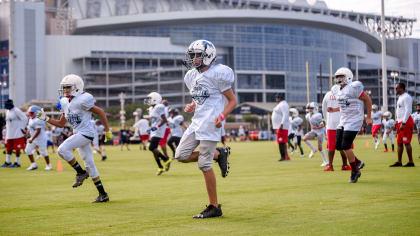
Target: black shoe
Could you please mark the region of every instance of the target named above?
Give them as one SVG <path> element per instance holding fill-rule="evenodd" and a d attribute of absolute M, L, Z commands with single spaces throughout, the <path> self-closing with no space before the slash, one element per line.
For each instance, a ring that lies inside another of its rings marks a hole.
<path fill-rule="evenodd" d="M 402 166 L 405 167 L 415 167 L 415 164 L 413 162 L 409 162 L 404 165 Z"/>
<path fill-rule="evenodd" d="M 99 196 L 91 203 L 96 203 L 107 202 L 109 201 L 109 197 L 107 193 L 103 194 L 99 194 Z"/>
<path fill-rule="evenodd" d="M 192 217 L 195 219 L 201 219 L 208 218 L 219 217 L 223 215 L 221 208 L 221 206 L 219 203 L 218 207 L 212 206 L 214 205 L 209 205 L 200 213 Z"/>
<path fill-rule="evenodd" d="M 350 183 L 355 183 L 357 182 L 359 177 L 361 176 L 361 172 L 360 171 L 354 172 L 352 170 L 351 176 L 349 182 Z"/>
<path fill-rule="evenodd" d="M 359 170 L 364 168 L 365 164 L 363 161 L 359 160 L 358 164 L 357 162 Z"/>
<path fill-rule="evenodd" d="M 22 166 L 18 163 L 17 162 L 13 163 L 10 167 L 11 168 L 19 168 Z"/>
<path fill-rule="evenodd" d="M 400 162 L 395 162 L 395 163 L 389 166 L 390 167 L 402 167 L 402 163 Z"/>
<path fill-rule="evenodd" d="M 77 173 L 75 182 L 72 187 L 75 188 L 76 188 L 82 185 L 85 179 L 86 179 L 90 176 L 89 175 L 87 171 L 86 172 L 82 174 L 78 174 Z"/>
<path fill-rule="evenodd" d="M 105 161 L 107 158 L 106 154 L 105 156 L 102 156 L 102 161 Z"/>
<path fill-rule="evenodd" d="M 218 160 L 217 158 L 217 162 L 220 168 L 222 177 L 224 178 L 228 176 L 229 171 L 230 167 L 229 165 L 228 158 L 230 154 L 230 148 L 217 148 L 220 154 Z"/>
<path fill-rule="evenodd" d="M 0 167 L 5 168 L 9 168 L 13 166 L 13 164 L 9 162 L 8 164 L 8 162 L 4 162 L 4 164 Z"/>

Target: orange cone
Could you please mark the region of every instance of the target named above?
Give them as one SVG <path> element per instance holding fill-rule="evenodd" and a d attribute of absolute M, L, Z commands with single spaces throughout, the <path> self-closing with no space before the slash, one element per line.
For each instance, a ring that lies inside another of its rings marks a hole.
<path fill-rule="evenodd" d="M 61 159 L 58 159 L 57 162 L 57 172 L 63 172 L 63 167 Z"/>
<path fill-rule="evenodd" d="M 366 148 L 369 148 L 369 142 L 370 141 L 366 140 L 365 145 Z"/>

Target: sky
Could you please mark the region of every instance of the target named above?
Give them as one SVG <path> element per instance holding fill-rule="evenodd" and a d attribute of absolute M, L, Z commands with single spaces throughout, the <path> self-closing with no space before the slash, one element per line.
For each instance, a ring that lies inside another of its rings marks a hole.
<path fill-rule="evenodd" d="M 417 20 L 413 27 L 413 35 L 410 37 L 420 38 L 420 0 L 385 0 L 385 15 L 394 16 L 401 16 L 409 18 L 416 18 Z M 324 1 L 330 9 L 335 9 L 340 10 L 379 14 L 381 13 L 381 0 L 324 0 Z M 308 2 L 313 2 L 317 0 L 308 0 Z"/>

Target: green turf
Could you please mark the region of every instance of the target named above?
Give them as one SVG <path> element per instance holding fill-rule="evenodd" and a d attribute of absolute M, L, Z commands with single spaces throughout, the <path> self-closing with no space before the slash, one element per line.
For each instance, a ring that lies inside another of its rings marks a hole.
<path fill-rule="evenodd" d="M 340 171 L 341 159 L 336 158 L 336 172 L 322 172 L 319 153 L 312 159 L 302 159 L 295 154 L 290 162 L 278 162 L 277 146 L 271 142 L 256 142 L 230 143 L 233 152 L 231 174 L 224 180 L 216 166 L 219 200 L 223 205 L 224 218 L 204 220 L 194 220 L 190 217 L 202 210 L 207 202 L 207 198 L 202 176 L 195 163 L 174 163 L 170 172 L 155 177 L 156 166 L 150 152 L 138 150 L 138 146 L 131 146 L 131 151 L 121 151 L 117 148 L 108 149 L 110 159 L 105 162 L 96 161 L 103 181 L 112 201 L 103 205 L 89 203 L 98 195 L 90 179 L 78 189 L 71 188 L 74 177 L 74 171 L 64 162 L 64 172 L 45 172 L 43 160 L 38 160 L 41 169 L 31 172 L 25 170 L 28 165 L 26 155 L 21 169 L 0 169 L 0 235 L 106 235 L 110 234 L 119 235 L 351 235 L 420 235 L 420 162 L 418 158 L 420 150 L 417 140 L 413 140 L 414 154 L 419 167 L 411 168 L 391 168 L 387 166 L 395 161 L 396 154 L 372 150 L 371 139 L 357 137 L 356 154 L 367 163 L 357 184 L 348 184 L 349 172 Z M 53 155 L 54 168 L 58 156 Z M 367 139 L 370 145 L 366 147 Z"/>

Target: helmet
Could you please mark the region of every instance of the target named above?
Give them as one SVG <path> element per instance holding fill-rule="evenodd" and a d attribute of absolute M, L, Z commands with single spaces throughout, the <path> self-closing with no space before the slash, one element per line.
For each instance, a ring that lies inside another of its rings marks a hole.
<path fill-rule="evenodd" d="M 14 108 L 14 105 L 13 100 L 9 99 L 5 101 L 4 105 L 5 109 L 10 110 Z"/>
<path fill-rule="evenodd" d="M 336 71 L 334 77 L 335 75 L 335 80 L 337 84 L 344 85 L 351 83 L 353 79 L 353 74 L 351 70 L 345 67 L 341 67 Z M 341 77 L 344 76 L 344 78 Z M 338 77 L 340 78 L 337 78 Z"/>
<path fill-rule="evenodd" d="M 290 108 L 289 111 L 292 117 L 298 117 L 299 115 L 299 113 L 297 109 L 295 108 Z"/>
<path fill-rule="evenodd" d="M 311 112 L 313 113 L 318 112 L 318 104 L 315 102 L 311 102 L 307 104 L 306 107 L 306 111 L 307 113 Z"/>
<path fill-rule="evenodd" d="M 389 119 L 393 118 L 392 117 L 392 113 L 388 111 L 387 111 L 383 113 L 383 116 Z"/>
<path fill-rule="evenodd" d="M 82 78 L 77 75 L 73 74 L 69 74 L 64 77 L 60 83 L 59 96 L 65 96 L 64 93 L 64 88 L 68 87 L 72 87 L 71 88 L 70 96 L 76 96 L 82 93 L 83 93 L 84 83 L 82 79 Z"/>
<path fill-rule="evenodd" d="M 378 110 L 378 106 L 375 104 L 372 105 L 372 110 L 377 111 Z"/>
<path fill-rule="evenodd" d="M 151 92 L 151 93 L 147 95 L 147 97 L 144 101 L 144 103 L 150 106 L 153 106 L 161 103 L 162 101 L 162 97 L 159 93 L 155 92 Z"/>
<path fill-rule="evenodd" d="M 189 45 L 189 46 L 186 53 L 186 57 L 184 61 L 184 63 L 187 67 L 188 68 L 199 68 L 203 66 L 208 66 L 215 61 L 216 57 L 216 49 L 214 45 L 210 41 L 204 40 L 197 40 L 193 42 Z M 202 59 L 202 63 L 198 65 L 194 64 L 194 59 L 196 55 L 197 54 L 201 54 L 200 58 Z"/>
<path fill-rule="evenodd" d="M 42 108 L 36 105 L 33 105 L 29 107 L 27 111 L 27 112 L 29 116 L 29 117 L 33 118 L 40 112 Z"/>
<path fill-rule="evenodd" d="M 179 114 L 179 110 L 175 108 L 171 108 L 169 111 L 170 115 L 172 112 L 174 115 L 178 115 Z"/>

